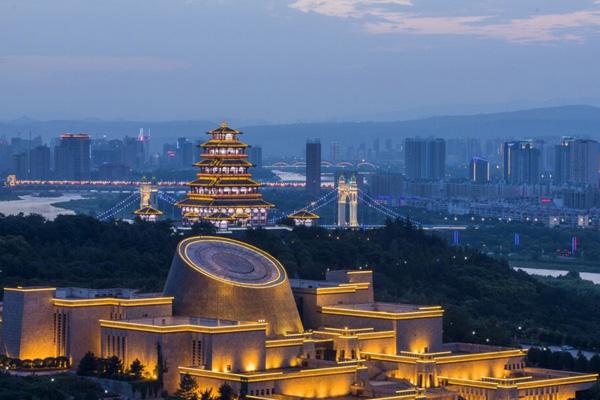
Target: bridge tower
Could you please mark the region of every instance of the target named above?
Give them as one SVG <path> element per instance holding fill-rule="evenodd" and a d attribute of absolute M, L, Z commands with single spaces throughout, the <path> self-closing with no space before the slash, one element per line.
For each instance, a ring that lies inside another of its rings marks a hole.
<path fill-rule="evenodd" d="M 140 184 L 139 190 L 140 198 L 140 208 L 133 212 L 143 220 L 153 222 L 157 220 L 159 216 L 163 215 L 163 212 L 152 206 L 153 198 L 158 190 L 148 181 L 145 181 Z"/>
<path fill-rule="evenodd" d="M 348 182 L 343 175 L 340 175 L 338 182 L 338 220 L 337 225 L 341 227 L 349 227 L 354 228 L 358 227 L 358 215 L 357 211 L 358 199 L 358 187 L 355 175 L 352 175 Z M 346 220 L 346 208 L 349 204 L 349 221 Z"/>

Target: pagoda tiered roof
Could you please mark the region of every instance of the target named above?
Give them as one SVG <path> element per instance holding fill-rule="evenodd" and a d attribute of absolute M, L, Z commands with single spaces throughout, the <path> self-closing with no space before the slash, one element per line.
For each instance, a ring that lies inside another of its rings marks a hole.
<path fill-rule="evenodd" d="M 143 215 L 141 216 L 148 215 L 154 215 L 158 216 L 163 215 L 163 212 L 151 206 L 147 206 L 145 207 L 144 207 L 134 211 L 135 216 L 136 215 Z"/>
<path fill-rule="evenodd" d="M 261 184 L 249 178 L 241 177 L 237 176 L 227 177 L 220 176 L 218 177 L 201 177 L 187 184 L 189 186 L 212 187 L 228 187 L 232 186 L 253 187 L 259 187 Z"/>
<path fill-rule="evenodd" d="M 312 220 L 321 218 L 318 215 L 308 211 L 309 210 L 301 210 L 299 211 L 288 215 L 288 218 L 293 219 L 310 219 Z"/>
<path fill-rule="evenodd" d="M 244 208 L 249 207 L 262 207 L 269 208 L 274 207 L 274 205 L 260 198 L 224 198 L 203 197 L 199 198 L 186 198 L 175 204 L 178 206 L 207 207 L 218 207 L 231 208 L 240 207 Z"/>
<path fill-rule="evenodd" d="M 231 128 L 228 126 L 226 122 L 222 122 L 219 128 L 217 128 L 213 130 L 207 132 L 207 134 L 213 135 L 224 134 L 234 134 L 234 135 L 238 134 L 242 134 L 242 132 Z"/>
<path fill-rule="evenodd" d="M 203 149 L 200 155 L 202 159 L 193 165 L 202 169 L 195 179 L 187 184 L 191 189 L 184 200 L 178 202 L 177 206 L 182 207 L 184 218 L 195 219 L 205 219 L 211 221 L 235 221 L 239 223 L 266 224 L 268 220 L 266 210 L 274 205 L 262 199 L 262 195 L 257 190 L 262 184 L 252 179 L 251 173 L 247 170 L 254 165 L 247 160 L 246 150 L 249 146 L 236 138 L 240 131 L 228 127 L 226 123 L 222 123 L 220 127 L 206 132 L 213 137 L 198 146 Z M 226 215 L 217 215 L 219 213 Z"/>
<path fill-rule="evenodd" d="M 250 146 L 238 140 L 218 140 L 212 139 L 210 140 L 205 142 L 200 145 L 200 147 L 204 148 L 215 147 L 226 147 L 245 148 Z"/>
<path fill-rule="evenodd" d="M 215 159 L 205 159 L 195 163 L 194 165 L 198 167 L 217 167 L 221 166 L 234 167 L 244 167 L 249 168 L 254 165 L 248 161 L 244 159 L 221 159 L 223 160 Z"/>
<path fill-rule="evenodd" d="M 216 212 L 204 218 L 208 220 L 227 221 L 233 221 L 234 219 L 233 217 L 227 214 L 221 212 Z"/>

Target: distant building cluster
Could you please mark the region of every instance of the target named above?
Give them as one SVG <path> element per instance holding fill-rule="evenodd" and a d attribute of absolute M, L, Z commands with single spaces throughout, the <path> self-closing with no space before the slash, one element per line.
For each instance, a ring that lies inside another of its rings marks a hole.
<path fill-rule="evenodd" d="M 102 136 L 96 137 L 83 133 L 66 133 L 58 135 L 47 145 L 40 136 L 30 139 L 14 137 L 9 140 L 0 137 L 0 172 L 5 176 L 10 174 L 21 180 L 121 180 L 150 171 L 162 170 L 166 171 L 188 170 L 193 168 L 193 164 L 199 160 L 199 153 L 197 149 L 199 142 L 195 139 L 180 137 L 173 143 L 163 143 L 161 151 L 151 148 L 151 136 L 141 128 L 138 136 L 126 136 L 120 139 L 110 139 Z M 258 146 L 252 147 L 249 153 L 250 161 L 257 166 L 262 165 L 262 149 Z"/>

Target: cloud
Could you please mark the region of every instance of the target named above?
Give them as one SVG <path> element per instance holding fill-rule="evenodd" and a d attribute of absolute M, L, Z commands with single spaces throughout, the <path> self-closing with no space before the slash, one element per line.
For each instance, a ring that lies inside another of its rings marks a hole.
<path fill-rule="evenodd" d="M 306 13 L 313 12 L 333 17 L 358 19 L 365 31 L 376 34 L 397 33 L 421 35 L 464 35 L 505 40 L 511 42 L 526 43 L 568 41 L 583 41 L 586 34 L 593 30 L 597 32 L 600 27 L 600 7 L 592 6 L 588 9 L 578 10 L 562 13 L 534 15 L 518 18 L 511 18 L 504 15 L 470 15 L 434 16 L 414 10 L 417 6 L 402 10 L 398 6 L 413 5 L 410 1 L 399 0 L 395 1 L 375 0 L 297 0 L 290 6 Z M 600 0 L 595 0 L 592 4 L 600 4 Z"/>
<path fill-rule="evenodd" d="M 361 18 L 371 14 L 379 9 L 379 7 L 384 7 L 388 8 L 392 6 L 412 6 L 412 0 L 296 0 L 289 6 L 306 13 L 312 12 L 328 16 L 346 18 Z"/>
<path fill-rule="evenodd" d="M 386 14 L 378 21 L 365 23 L 365 29 L 372 33 L 446 34 L 461 35 L 468 35 L 501 39 L 513 42 L 542 42 L 565 41 L 580 41 L 585 40 L 582 31 L 588 28 L 600 26 L 600 10 L 596 11 L 581 11 L 563 14 L 555 14 L 539 15 L 526 18 L 512 19 L 506 22 L 494 23 L 491 16 L 428 17 L 424 17 L 405 14 Z"/>
<path fill-rule="evenodd" d="M 17 71 L 21 72 L 34 71 L 49 71 L 72 72 L 76 71 L 83 72 L 108 71 L 163 71 L 180 69 L 189 67 L 188 64 L 172 60 L 149 57 L 133 57 L 73 56 L 18 55 L 0 56 L 0 71 Z"/>

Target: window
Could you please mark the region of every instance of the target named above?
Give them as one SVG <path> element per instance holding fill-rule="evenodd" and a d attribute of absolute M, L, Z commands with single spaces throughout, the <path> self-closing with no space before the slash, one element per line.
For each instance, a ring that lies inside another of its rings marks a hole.
<path fill-rule="evenodd" d="M 192 365 L 195 366 L 203 365 L 204 361 L 202 351 L 202 341 L 200 340 L 192 340 Z"/>

